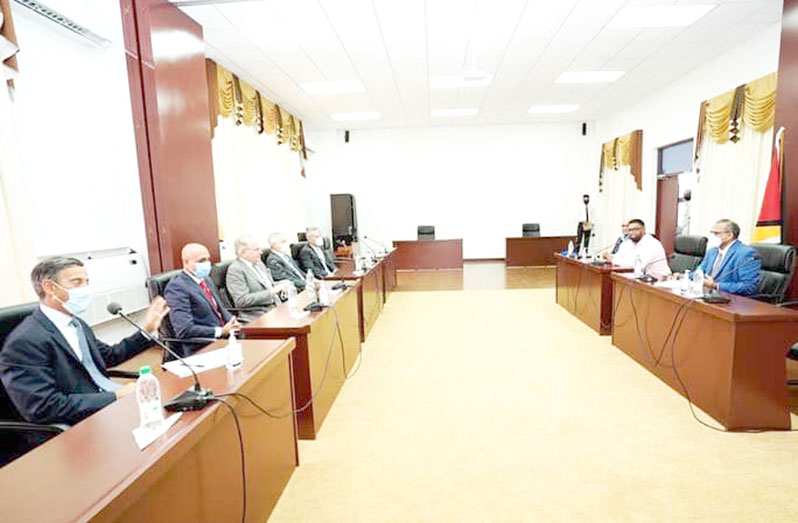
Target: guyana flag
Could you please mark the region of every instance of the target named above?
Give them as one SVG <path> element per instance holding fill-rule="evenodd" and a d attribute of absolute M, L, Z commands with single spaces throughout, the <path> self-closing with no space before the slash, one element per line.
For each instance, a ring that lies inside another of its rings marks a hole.
<path fill-rule="evenodd" d="M 774 243 L 778 244 L 782 242 L 782 212 L 781 197 L 783 158 L 783 143 L 784 127 L 780 127 L 776 134 L 770 171 L 762 204 L 761 209 L 753 235 L 753 243 Z"/>

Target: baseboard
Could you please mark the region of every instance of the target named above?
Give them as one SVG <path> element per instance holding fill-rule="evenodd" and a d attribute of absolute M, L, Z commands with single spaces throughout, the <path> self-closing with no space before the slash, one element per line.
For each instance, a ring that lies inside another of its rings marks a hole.
<path fill-rule="evenodd" d="M 463 262 L 504 262 L 506 258 L 502 257 L 500 258 L 464 258 Z"/>

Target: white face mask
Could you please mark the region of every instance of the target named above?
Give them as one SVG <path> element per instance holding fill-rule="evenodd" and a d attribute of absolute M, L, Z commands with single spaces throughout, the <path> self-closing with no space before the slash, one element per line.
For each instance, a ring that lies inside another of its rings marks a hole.
<path fill-rule="evenodd" d="M 280 252 L 288 256 L 292 255 L 291 254 L 291 250 L 289 244 L 285 242 L 281 244 L 280 248 Z"/>
<path fill-rule="evenodd" d="M 317 237 L 315 241 L 315 245 L 319 247 L 323 247 L 324 246 L 324 242 L 323 237 Z"/>
<path fill-rule="evenodd" d="M 712 248 L 717 247 L 719 248 L 722 242 L 721 241 L 719 237 L 714 234 L 710 233 L 708 236 L 707 246 L 707 250 L 711 249 Z"/>

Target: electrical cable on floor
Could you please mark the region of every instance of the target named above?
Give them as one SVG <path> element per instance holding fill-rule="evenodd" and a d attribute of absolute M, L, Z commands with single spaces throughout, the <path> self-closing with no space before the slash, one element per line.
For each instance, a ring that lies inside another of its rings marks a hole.
<path fill-rule="evenodd" d="M 232 414 L 238 436 L 241 462 L 242 486 L 242 523 L 246 522 L 247 506 L 247 486 L 245 460 L 245 452 L 242 433 L 238 416 L 234 408 L 226 400 L 219 398 L 225 395 L 217 395 L 211 398 L 211 399 L 225 405 Z"/>

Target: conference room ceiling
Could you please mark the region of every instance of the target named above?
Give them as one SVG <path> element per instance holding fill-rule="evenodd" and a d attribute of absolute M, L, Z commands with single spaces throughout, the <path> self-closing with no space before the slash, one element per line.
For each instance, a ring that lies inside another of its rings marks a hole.
<path fill-rule="evenodd" d="M 516 124 L 537 121 L 591 121 L 614 113 L 772 26 L 781 19 L 782 0 L 275 0 L 197 0 L 201 5 L 188 5 L 192 0 L 172 1 L 203 27 L 208 57 L 223 65 L 304 120 L 307 127 L 348 129 L 456 125 Z M 718 4 L 689 27 L 618 28 L 607 25 L 625 6 Z M 471 64 L 494 75 L 487 87 L 430 89 L 430 79 L 442 76 L 459 76 Z M 621 78 L 610 84 L 555 84 L 560 73 L 574 71 L 626 71 Z M 363 82 L 364 92 L 337 94 L 308 94 L 300 84 L 331 81 Z M 579 110 L 566 114 L 529 114 L 530 106 L 542 104 L 579 104 Z M 379 120 L 334 122 L 332 113 L 379 112 Z M 432 117 L 431 109 L 478 108 L 477 116 Z"/>

